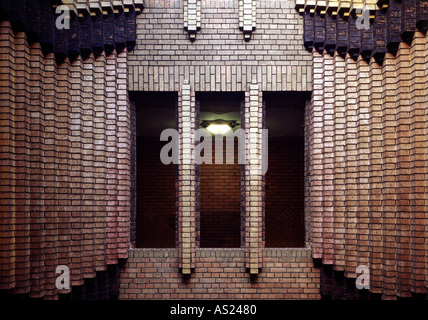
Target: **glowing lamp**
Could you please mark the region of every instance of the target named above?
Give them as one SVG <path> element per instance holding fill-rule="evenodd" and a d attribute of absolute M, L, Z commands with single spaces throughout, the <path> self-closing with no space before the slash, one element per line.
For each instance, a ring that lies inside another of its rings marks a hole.
<path fill-rule="evenodd" d="M 203 121 L 201 125 L 204 129 L 205 128 L 215 135 L 224 135 L 230 130 L 234 127 L 236 126 L 236 121 L 235 121 L 213 120 L 215 121 Z"/>

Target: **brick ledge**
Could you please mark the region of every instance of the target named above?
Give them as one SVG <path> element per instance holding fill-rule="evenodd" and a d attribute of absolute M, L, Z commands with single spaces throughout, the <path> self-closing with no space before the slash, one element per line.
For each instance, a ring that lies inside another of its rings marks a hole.
<path fill-rule="evenodd" d="M 196 248 L 196 258 L 207 257 L 229 257 L 244 258 L 245 254 L 245 248 Z M 131 248 L 129 251 L 129 258 L 140 257 L 178 257 L 178 249 L 174 248 Z M 263 257 L 311 257 L 312 252 L 311 248 L 262 248 Z"/>

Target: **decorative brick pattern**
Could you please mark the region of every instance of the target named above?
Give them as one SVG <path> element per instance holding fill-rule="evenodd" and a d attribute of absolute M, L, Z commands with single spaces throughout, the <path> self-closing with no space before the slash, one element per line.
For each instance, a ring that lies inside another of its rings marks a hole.
<path fill-rule="evenodd" d="M 251 42 L 244 41 L 239 26 L 239 0 L 218 1 L 214 0 L 201 0 L 201 18 L 202 26 L 194 42 L 189 42 L 187 31 L 183 29 L 183 2 L 176 0 L 146 0 L 143 13 L 137 16 L 137 44 L 129 55 L 129 85 L 131 91 L 180 91 L 183 79 L 188 79 L 194 91 L 247 91 L 248 83 L 256 79 L 261 91 L 310 91 L 312 87 L 311 70 L 311 56 L 299 40 L 303 33 L 302 23 L 303 19 L 295 10 L 293 1 L 257 1 L 257 30 L 252 31 Z"/>
<path fill-rule="evenodd" d="M 313 263 L 308 249 L 266 249 L 262 251 L 263 259 L 263 268 L 256 279 L 250 276 L 245 267 L 245 253 L 243 249 L 196 249 L 195 262 L 199 267 L 195 269 L 190 278 L 184 281 L 178 272 L 179 268 L 177 261 L 178 249 L 137 249 L 130 251 L 130 255 L 121 273 L 120 292 L 119 299 L 261 299 L 319 299 L 319 283 L 320 271 Z M 162 273 L 162 277 L 155 276 Z"/>
<path fill-rule="evenodd" d="M 309 208 L 312 251 L 313 258 L 321 258 L 327 276 L 323 294 L 335 296 L 340 291 L 335 291 L 337 281 L 349 281 L 357 276 L 355 272 L 358 265 L 367 265 L 370 270 L 370 293 L 378 295 L 385 300 L 427 293 L 426 244 L 426 208 L 422 199 L 427 195 L 425 171 L 426 164 L 426 136 L 426 111 L 420 111 L 426 107 L 426 55 L 427 37 L 422 32 L 416 32 L 411 43 L 399 42 L 395 56 L 387 51 L 381 66 L 376 56 L 366 60 L 362 56 L 354 57 L 349 53 L 344 57 L 335 51 L 333 56 L 313 50 L 314 85 L 308 122 L 311 132 L 309 144 L 309 185 L 310 195 Z M 329 70 L 333 70 L 334 77 L 331 82 Z M 334 100 L 329 100 L 329 92 L 333 93 Z M 329 202 L 330 188 L 334 191 Z M 329 158 L 332 149 L 333 155 L 332 162 Z M 339 276 L 343 272 L 345 280 Z M 333 183 L 329 181 L 330 173 Z"/>
<path fill-rule="evenodd" d="M 326 49 L 331 50 L 339 50 L 342 54 L 347 52 L 354 56 L 360 55 L 368 59 L 373 56 L 381 56 L 388 50 L 392 52 L 396 51 L 400 42 L 412 40 L 413 33 L 418 30 L 423 31 L 427 29 L 427 6 L 425 0 L 411 0 L 401 1 L 397 0 L 379 1 L 339 1 L 328 2 L 321 0 L 309 1 L 296 1 L 295 9 L 304 17 L 304 43 L 309 52 L 314 45 L 320 50 Z M 363 8 L 369 11 L 370 20 L 369 29 L 357 28 L 357 19 L 361 16 Z M 348 28 L 347 37 L 343 37 L 344 30 Z"/>
<path fill-rule="evenodd" d="M 245 40 L 250 40 L 252 31 L 254 31 L 256 27 L 256 10 L 257 0 L 239 0 L 239 28 L 243 31 Z"/>
<path fill-rule="evenodd" d="M 2 74 L 9 77 L 2 79 L 1 86 L 5 88 L 1 93 L 2 109 L 1 153 L 7 166 L 2 165 L 2 203 L 6 216 L 1 221 L 2 229 L 10 231 L 1 235 L 0 251 L 2 256 L 9 257 L 0 263 L 2 274 L 0 281 L 1 295 L 7 292 L 32 298 L 58 299 L 59 295 L 69 295 L 72 290 L 57 290 L 55 286 L 56 275 L 55 270 L 58 265 L 67 265 L 70 269 L 70 278 L 73 291 L 87 284 L 84 279 L 102 277 L 109 266 L 117 265 L 119 259 L 128 257 L 129 241 L 129 209 L 130 187 L 129 176 L 130 128 L 127 82 L 127 48 L 118 53 L 114 50 L 109 54 L 102 52 L 96 57 L 90 52 L 85 59 L 78 55 L 71 61 L 66 55 L 58 65 L 53 53 L 43 53 L 41 44 L 36 42 L 29 46 L 25 32 L 14 33 L 8 21 L 2 21 L 1 26 Z"/>
<path fill-rule="evenodd" d="M 184 28 L 188 31 L 191 42 L 195 40 L 197 31 L 201 28 L 201 0 L 184 0 Z"/>
<path fill-rule="evenodd" d="M 121 51 L 126 46 L 130 51 L 135 44 L 136 32 L 135 18 L 141 11 L 143 5 L 142 0 L 118 1 L 95 1 L 68 0 L 62 2 L 70 11 L 70 29 L 56 29 L 56 21 L 59 15 L 55 13 L 56 8 L 61 5 L 60 1 L 43 0 L 39 1 L 28 0 L 20 1 L 4 0 L 1 5 L 2 13 L 1 19 L 10 21 L 14 30 L 24 31 L 29 41 L 41 43 L 44 54 L 54 52 L 59 63 L 67 56 L 74 59 L 81 54 L 86 57 L 91 51 L 97 55 L 105 50 L 110 52 L 114 49 Z"/>

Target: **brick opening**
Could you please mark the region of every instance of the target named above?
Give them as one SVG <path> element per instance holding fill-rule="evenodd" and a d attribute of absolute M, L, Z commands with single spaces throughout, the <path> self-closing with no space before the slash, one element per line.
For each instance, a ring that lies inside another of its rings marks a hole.
<path fill-rule="evenodd" d="M 160 151 L 168 142 L 160 140 L 160 133 L 167 128 L 176 129 L 176 110 L 178 98 L 177 93 L 143 93 L 133 94 L 136 113 L 136 184 L 135 192 L 136 201 L 136 236 L 135 247 L 140 248 L 176 248 L 176 164 L 164 165 L 160 159 Z"/>
<path fill-rule="evenodd" d="M 235 164 L 203 164 L 200 167 L 200 213 L 200 248 L 215 248 L 240 247 L 240 233 L 241 227 L 240 204 L 240 185 L 241 181 L 240 177 L 241 171 L 240 166 L 237 162 L 237 141 L 235 141 L 234 154 Z M 226 145 L 225 140 L 223 144 L 225 151 Z M 223 158 L 225 163 L 225 153 L 224 151 Z M 215 155 L 215 151 L 213 151 L 213 158 Z M 215 148 L 213 140 L 213 150 Z"/>
<path fill-rule="evenodd" d="M 199 246 L 202 248 L 237 248 L 241 246 L 241 166 L 238 162 L 238 139 L 235 137 L 234 152 L 234 160 L 233 164 L 226 164 L 226 139 L 223 139 L 223 164 L 215 163 L 215 140 L 213 135 L 212 148 L 213 164 L 203 164 L 199 166 L 200 189 L 199 194 L 200 209 L 199 216 Z M 244 98 L 243 93 L 198 93 L 196 97 L 199 107 L 199 113 L 200 123 L 204 120 L 213 120 L 217 119 L 241 121 L 241 104 Z M 239 125 L 233 129 L 241 128 Z"/>
<path fill-rule="evenodd" d="M 306 95 L 301 93 L 283 92 L 264 93 L 264 99 L 266 107 L 265 126 L 269 130 L 268 141 L 268 170 L 265 177 L 265 247 L 305 247 L 304 189 L 304 112 Z"/>

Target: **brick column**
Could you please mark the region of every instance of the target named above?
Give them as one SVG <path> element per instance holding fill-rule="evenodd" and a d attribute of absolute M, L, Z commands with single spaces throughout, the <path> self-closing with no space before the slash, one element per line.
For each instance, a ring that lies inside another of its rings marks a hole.
<path fill-rule="evenodd" d="M 428 77 L 428 34 L 425 38 L 425 51 L 424 49 L 425 56 L 425 60 L 424 62 L 425 66 L 425 70 L 424 75 L 426 80 Z M 425 243 L 424 249 L 421 250 L 421 252 L 425 252 L 423 256 L 428 257 L 428 242 L 427 238 L 428 232 L 428 224 L 425 219 L 425 238 L 424 244 Z M 425 263 L 423 263 L 425 270 L 425 280 L 426 286 L 428 289 L 428 260 L 426 257 Z M 425 93 L 424 106 L 428 105 L 428 81 L 424 81 L 425 83 Z M 425 141 L 425 156 L 427 160 L 425 160 L 425 166 L 428 167 L 428 138 Z M 426 220 L 428 217 L 427 211 L 428 207 L 428 202 L 425 200 L 425 218 Z M 425 121 L 425 132 L 428 133 L 428 121 Z M 428 185 L 425 188 L 425 198 L 426 200 L 428 194 Z M 428 119 L 428 110 L 425 106 L 425 119 Z M 423 214 L 422 217 L 423 220 Z"/>
<path fill-rule="evenodd" d="M 70 61 L 67 57 L 62 64 L 57 67 L 55 61 L 55 57 L 53 53 L 47 56 L 45 62 L 45 88 L 44 92 L 45 106 L 44 110 L 45 118 L 51 121 L 45 121 L 45 138 L 53 139 L 57 139 L 56 145 L 51 146 L 45 145 L 45 154 L 48 149 L 49 156 L 44 157 L 45 167 L 50 169 L 45 171 L 45 179 L 51 188 L 56 174 L 51 163 L 58 162 L 60 187 L 60 199 L 55 203 L 56 193 L 58 189 L 54 189 L 45 195 L 45 204 L 46 208 L 55 208 L 57 202 L 61 211 L 58 222 L 61 226 L 58 233 L 58 260 L 49 257 L 54 257 L 52 248 L 45 252 L 46 259 L 45 263 L 47 274 L 46 289 L 50 291 L 53 298 L 56 294 L 55 279 L 58 275 L 54 273 L 57 265 L 65 265 L 69 267 L 71 272 L 72 263 L 71 251 L 74 238 L 73 231 L 72 208 L 74 193 L 73 195 L 72 180 L 74 176 L 72 169 L 76 166 L 71 161 L 72 157 L 71 148 L 72 142 L 70 138 L 72 134 L 71 119 L 72 115 L 71 102 L 72 98 L 70 89 L 72 85 L 71 80 Z M 67 289 L 62 289 L 61 293 L 67 293 Z M 58 95 L 57 92 L 63 92 Z M 58 150 L 57 154 L 54 149 Z"/>
<path fill-rule="evenodd" d="M 383 99 L 382 113 L 383 131 L 383 152 L 382 157 L 384 161 L 382 165 L 383 179 L 383 189 L 382 193 L 383 207 L 383 268 L 383 298 L 389 299 L 395 298 L 396 290 L 396 254 L 395 250 L 396 244 L 396 196 L 397 192 L 396 185 L 396 157 L 395 153 L 396 143 L 396 128 L 397 126 L 395 118 L 396 110 L 396 72 L 395 59 L 392 53 L 386 53 L 382 70 L 383 74 L 383 79 L 382 84 L 384 88 L 382 97 Z"/>
<path fill-rule="evenodd" d="M 334 133 L 334 178 L 333 182 L 334 194 L 333 198 L 334 216 L 334 233 L 333 237 L 334 261 L 334 270 L 340 271 L 344 271 L 345 249 L 345 245 L 344 241 L 345 235 L 345 195 L 344 187 L 346 179 L 345 174 L 345 113 L 346 107 L 345 90 L 346 86 L 345 79 L 345 60 L 335 50 L 334 59 Z"/>
<path fill-rule="evenodd" d="M 345 246 L 346 250 L 345 259 L 345 277 L 355 278 L 357 248 L 356 232 L 357 224 L 357 155 L 357 123 L 356 119 L 357 109 L 357 68 L 355 60 L 348 53 L 345 58 L 346 62 L 346 81 L 347 85 L 345 90 L 346 102 L 347 104 L 345 114 L 346 123 L 345 128 L 345 178 L 346 209 L 345 232 Z"/>
<path fill-rule="evenodd" d="M 411 132 L 410 141 L 413 151 L 411 154 L 411 179 L 412 183 L 411 190 L 411 211 L 412 215 L 410 236 L 412 240 L 411 247 L 411 291 L 418 293 L 426 293 L 425 282 L 427 276 L 425 267 L 427 264 L 427 256 L 424 251 L 427 245 L 427 234 L 425 230 L 427 224 L 426 215 L 427 174 L 426 170 L 420 169 L 426 167 L 427 159 L 426 149 L 427 125 L 428 120 L 426 111 L 427 99 L 425 90 L 428 86 L 426 83 L 425 64 L 425 58 L 428 57 L 427 51 L 427 37 L 421 32 L 417 31 L 414 36 L 413 43 L 410 52 L 410 65 L 411 71 L 410 88 L 411 96 L 410 105 L 413 107 L 410 113 L 410 124 Z"/>
<path fill-rule="evenodd" d="M 323 194 L 322 198 L 323 204 L 323 264 L 334 264 L 333 236 L 334 230 L 334 215 L 333 199 L 334 191 L 333 187 L 334 177 L 334 170 L 333 166 L 334 158 L 334 141 L 333 143 L 334 135 L 334 81 L 334 60 L 332 56 L 324 52 L 323 57 L 323 67 L 324 71 L 323 78 L 323 107 L 324 109 L 322 114 L 323 120 L 323 124 L 322 128 L 323 132 L 323 182 L 322 186 L 323 190 Z"/>
<path fill-rule="evenodd" d="M 30 275 L 31 279 L 31 288 L 30 297 L 38 298 L 44 295 L 44 282 L 43 278 L 45 257 L 44 252 L 44 230 L 46 221 L 45 218 L 45 197 L 44 156 L 46 151 L 44 147 L 44 142 L 49 140 L 51 148 L 55 148 L 55 139 L 50 139 L 45 137 L 45 116 L 42 102 L 44 99 L 44 89 L 43 82 L 45 78 L 44 73 L 44 61 L 39 43 L 33 43 L 30 48 L 30 70 L 29 85 L 30 93 L 29 110 L 31 110 L 29 128 L 30 132 L 30 144 L 31 168 L 30 175 L 31 179 L 30 188 L 30 221 L 31 225 L 30 232 L 31 241 L 30 254 L 31 271 Z M 54 210 L 58 210 L 58 206 Z"/>
<path fill-rule="evenodd" d="M 313 69 L 312 67 L 313 77 L 313 90 L 311 98 L 310 115 L 309 123 L 310 129 L 310 144 L 309 148 L 310 168 L 309 172 L 310 178 L 311 197 L 310 201 L 311 209 L 310 221 L 311 227 L 311 242 L 313 258 L 322 258 L 323 251 L 322 248 L 323 243 L 322 240 L 323 229 L 322 220 L 322 194 L 323 154 L 322 142 L 323 136 L 323 127 L 322 129 L 323 113 L 323 58 L 321 53 L 314 49 L 312 53 Z"/>
<path fill-rule="evenodd" d="M 396 83 L 397 89 L 396 93 L 397 99 L 397 108 L 396 119 L 397 123 L 396 136 L 397 185 L 396 213 L 397 223 L 396 227 L 397 233 L 396 241 L 397 253 L 397 282 L 398 287 L 397 294 L 401 297 L 411 297 L 409 274 L 411 273 L 410 262 L 410 214 L 411 216 L 410 200 L 411 196 L 410 191 L 411 186 L 410 171 L 410 153 L 414 151 L 411 150 L 410 137 L 410 73 L 410 46 L 403 42 L 400 43 L 396 58 L 397 74 Z"/>
<path fill-rule="evenodd" d="M 15 272 L 15 237 L 16 231 L 14 226 L 16 222 L 15 217 L 16 186 L 15 149 L 15 143 L 14 139 L 15 131 L 15 120 L 14 116 L 15 110 L 15 72 L 16 66 L 14 65 L 15 51 L 15 41 L 12 30 L 8 21 L 2 21 L 0 24 L 0 33 L 2 37 L 0 40 L 0 45 L 2 52 L 0 59 L 0 71 L 1 75 L 0 86 L 0 121 L 1 125 L 0 138 L 0 155 L 2 160 L 0 163 L 0 185 L 3 191 L 0 196 L 1 205 L 0 224 L 2 227 L 2 236 L 0 244 L 0 253 L 1 257 L 0 272 L 2 276 L 0 278 L 0 289 L 12 289 L 15 285 L 16 281 Z M 4 227 L 9 225 L 13 227 Z"/>
<path fill-rule="evenodd" d="M 113 264 L 117 262 L 116 258 L 118 233 L 117 222 L 118 194 L 118 181 L 117 158 L 118 154 L 117 145 L 118 138 L 117 115 L 117 105 L 118 101 L 117 90 L 117 53 L 114 49 L 106 58 L 106 133 L 107 173 L 106 177 L 107 187 L 107 217 L 106 221 L 107 239 L 106 243 L 107 247 L 106 253 L 107 257 L 107 264 Z"/>
<path fill-rule="evenodd" d="M 199 30 L 201 26 L 201 0 L 184 0 L 184 28 L 188 31 L 190 39 L 193 40 L 197 37 L 196 36 L 197 30 Z"/>
<path fill-rule="evenodd" d="M 180 135 L 179 150 L 178 179 L 177 183 L 178 193 L 178 211 L 177 215 L 178 221 L 178 234 L 179 266 L 183 274 L 191 274 L 191 269 L 195 267 L 194 263 L 196 244 L 195 211 L 196 213 L 196 191 L 195 187 L 196 183 L 195 165 L 193 156 L 194 148 L 194 131 L 196 127 L 195 120 L 195 94 L 192 90 L 188 80 L 184 80 L 179 94 L 178 109 L 178 131 Z"/>
<path fill-rule="evenodd" d="M 82 115 L 81 122 L 82 130 L 81 134 L 82 138 L 82 153 L 81 157 L 84 170 L 82 177 L 82 218 L 83 242 L 82 246 L 83 252 L 81 253 L 82 261 L 82 271 L 85 276 L 90 275 L 91 278 L 95 276 L 94 262 L 95 240 L 95 221 L 94 216 L 96 216 L 97 212 L 94 202 L 96 198 L 95 191 L 94 135 L 95 114 L 94 111 L 94 69 L 93 67 L 95 58 L 92 52 L 86 59 L 82 61 L 82 72 L 83 76 L 82 83 L 82 98 L 81 105 Z"/>
<path fill-rule="evenodd" d="M 252 31 L 256 29 L 256 0 L 239 0 L 239 27 L 243 32 L 245 40 L 250 40 Z"/>
<path fill-rule="evenodd" d="M 358 230 L 357 235 L 358 250 L 357 261 L 357 265 L 364 265 L 368 266 L 369 258 L 369 233 L 370 227 L 369 216 L 369 192 L 370 187 L 369 182 L 369 169 L 370 167 L 369 152 L 369 84 L 370 80 L 369 75 L 369 64 L 359 55 L 357 63 L 357 116 L 356 120 L 357 124 L 357 165 L 358 169 L 357 180 L 357 195 L 358 199 L 357 206 L 357 226 Z"/>
<path fill-rule="evenodd" d="M 370 288 L 372 293 L 381 293 L 382 283 L 382 212 L 383 208 L 382 203 L 382 165 L 383 161 L 382 156 L 382 97 L 382 68 L 378 64 L 374 58 L 371 58 L 369 72 L 370 77 L 369 86 L 369 99 L 370 103 L 369 108 L 369 130 L 370 134 L 369 147 L 369 159 L 370 163 L 369 172 L 369 201 L 370 223 L 371 232 L 369 238 L 369 245 L 371 249 L 370 255 L 369 266 L 371 275 L 370 280 Z"/>
<path fill-rule="evenodd" d="M 118 53 L 117 62 L 117 128 L 118 132 L 117 137 L 117 163 L 118 185 L 117 197 L 118 201 L 117 216 L 118 237 L 117 240 L 117 259 L 128 258 L 128 250 L 130 246 L 130 189 L 131 177 L 130 173 L 131 141 L 131 123 L 130 104 L 127 87 L 128 69 L 128 52 L 125 47 L 121 52 Z"/>
<path fill-rule="evenodd" d="M 29 293 L 30 289 L 30 227 L 30 212 L 29 208 L 30 200 L 30 182 L 29 178 L 30 173 L 29 134 L 28 130 L 30 121 L 30 116 L 28 108 L 29 104 L 29 99 L 28 95 L 29 89 L 29 76 L 28 72 L 30 68 L 29 61 L 29 48 L 24 32 L 19 32 L 15 34 L 15 42 L 14 46 L 15 50 L 15 88 L 15 103 L 14 107 L 15 135 L 15 171 L 16 183 L 15 188 L 16 194 L 15 205 L 16 203 L 15 222 L 15 256 L 14 258 L 15 292 L 19 294 Z"/>
<path fill-rule="evenodd" d="M 245 121 L 244 127 L 246 134 L 246 158 L 244 179 L 245 201 L 245 237 L 246 259 L 246 266 L 249 270 L 251 274 L 258 274 L 258 269 L 262 267 L 262 248 L 264 247 L 262 234 L 263 206 L 263 187 L 262 160 L 262 132 L 263 118 L 262 95 L 258 85 L 253 82 L 249 87 L 249 91 L 246 92 L 245 111 L 244 117 Z"/>
<path fill-rule="evenodd" d="M 70 161 L 71 201 L 70 205 L 71 225 L 71 247 L 70 285 L 82 285 L 83 283 L 81 262 L 82 264 L 82 255 L 84 248 L 82 239 L 83 235 L 82 216 L 82 186 L 83 170 L 81 158 L 82 156 L 82 126 L 81 122 L 82 116 L 81 100 L 82 90 L 82 59 L 80 56 L 70 64 L 70 79 L 71 85 L 69 95 L 69 99 L 70 133 L 69 137 L 70 141 Z"/>
<path fill-rule="evenodd" d="M 98 209 L 95 215 L 95 232 L 97 235 L 95 241 L 95 270 L 105 270 L 106 266 L 106 243 L 107 239 L 106 235 L 107 203 L 107 189 L 108 189 L 106 176 L 107 176 L 107 145 L 106 137 L 107 133 L 106 116 L 106 78 L 105 74 L 106 64 L 106 53 L 102 51 L 96 58 L 94 62 L 94 113 L 95 117 L 94 130 L 95 181 L 95 190 L 96 194 L 95 201 L 96 208 Z"/>

